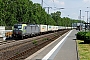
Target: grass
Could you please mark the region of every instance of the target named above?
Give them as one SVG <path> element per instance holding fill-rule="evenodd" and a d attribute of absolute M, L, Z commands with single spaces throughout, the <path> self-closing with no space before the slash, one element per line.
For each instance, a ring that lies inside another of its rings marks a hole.
<path fill-rule="evenodd" d="M 37 45 L 37 40 L 33 40 L 32 43 L 36 45 Z"/>
<path fill-rule="evenodd" d="M 48 38 L 44 38 L 43 41 L 49 40 L 48 39 Z"/>
<path fill-rule="evenodd" d="M 90 60 L 90 44 L 84 44 L 84 41 L 77 40 L 79 41 L 77 41 L 78 45 L 78 49 L 79 55 L 80 60 Z"/>

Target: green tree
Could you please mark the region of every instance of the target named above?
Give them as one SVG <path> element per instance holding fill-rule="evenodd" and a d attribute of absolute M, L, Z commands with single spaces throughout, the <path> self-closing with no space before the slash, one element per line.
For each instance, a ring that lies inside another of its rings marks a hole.
<path fill-rule="evenodd" d="M 30 0 L 0 0 L 0 25 L 11 26 L 17 23 L 22 23 L 22 22 L 26 23 L 39 24 L 55 25 L 62 26 L 71 26 L 71 23 L 77 22 L 81 22 L 80 20 L 71 19 L 67 17 L 65 17 L 61 18 L 60 15 L 61 17 L 61 12 L 59 11 L 49 14 L 46 13 L 44 8 L 42 8 L 42 6 L 40 4 L 36 3 L 34 3 Z M 83 22 L 85 21 L 82 21 L 82 23 Z"/>
<path fill-rule="evenodd" d="M 61 12 L 60 11 L 56 11 L 58 12 L 51 13 L 52 18 L 54 19 L 57 24 L 57 25 L 61 25 L 60 24 L 61 17 L 60 19 Z"/>

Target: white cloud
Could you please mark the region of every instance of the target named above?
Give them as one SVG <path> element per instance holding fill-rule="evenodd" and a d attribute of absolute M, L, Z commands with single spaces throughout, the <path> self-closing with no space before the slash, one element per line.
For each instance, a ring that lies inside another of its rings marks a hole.
<path fill-rule="evenodd" d="M 90 2 L 90 0 L 83 0 L 83 2 Z"/>
<path fill-rule="evenodd" d="M 73 15 L 77 15 L 77 13 L 73 13 Z"/>
<path fill-rule="evenodd" d="M 60 5 L 64 6 L 65 4 L 63 1 L 55 0 L 55 4 L 58 5 Z"/>
<path fill-rule="evenodd" d="M 65 3 L 64 2 L 60 2 L 61 5 L 65 5 Z"/>
<path fill-rule="evenodd" d="M 54 2 L 55 5 L 60 5 L 64 6 L 65 4 L 65 2 L 57 0 L 49 0 L 50 4 L 52 2 Z"/>

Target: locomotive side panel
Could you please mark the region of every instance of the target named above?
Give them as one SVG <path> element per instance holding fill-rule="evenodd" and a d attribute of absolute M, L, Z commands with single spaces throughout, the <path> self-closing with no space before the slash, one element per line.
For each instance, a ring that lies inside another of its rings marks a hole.
<path fill-rule="evenodd" d="M 30 34 L 35 34 L 40 33 L 40 27 L 37 25 L 28 25 L 26 31 L 27 29 L 27 33 Z"/>

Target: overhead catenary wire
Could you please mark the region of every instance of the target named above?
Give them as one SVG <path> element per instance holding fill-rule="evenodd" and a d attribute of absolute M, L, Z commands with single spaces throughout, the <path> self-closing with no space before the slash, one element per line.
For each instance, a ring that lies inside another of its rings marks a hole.
<path fill-rule="evenodd" d="M 52 0 L 53 2 L 54 7 L 56 7 L 54 1 L 55 0 Z"/>
<path fill-rule="evenodd" d="M 82 7 L 84 8 L 83 5 L 85 5 L 85 4 L 90 2 L 90 1 L 87 1 L 87 2 L 83 4 L 79 7 L 74 8 L 76 7 L 73 8 L 73 7 L 64 8 L 67 9 L 75 9 L 75 10 Z M 57 8 L 55 4 L 55 2 L 56 1 L 52 0 L 54 7 L 55 8 L 52 7 L 53 8 L 51 9 Z M 48 6 L 49 7 L 51 7 L 50 5 L 48 4 L 43 0 L 42 0 L 44 4 Z"/>
<path fill-rule="evenodd" d="M 84 9 L 83 10 L 87 8 L 89 8 L 89 6 L 85 7 L 85 4 L 90 3 L 90 1 L 89 1 L 85 2 L 85 3 L 78 7 L 73 7 L 75 8 L 71 7 L 72 8 L 68 7 L 70 8 L 64 8 L 67 9 L 71 9 L 72 10 L 73 8 L 73 12 L 78 10 L 78 12 L 80 8 L 80 10 Z M 69 15 L 72 16 L 72 14 Z"/>
<path fill-rule="evenodd" d="M 46 3 L 43 1 L 48 7 L 44 7 L 44 8 L 48 8 L 48 15 L 49 13 L 49 9 L 51 8 L 52 10 L 52 7 L 51 7 Z"/>
<path fill-rule="evenodd" d="M 46 5 L 50 7 L 47 3 L 43 1 Z"/>
<path fill-rule="evenodd" d="M 53 2 L 54 7 L 51 6 L 49 5 L 43 0 L 43 3 L 49 7 L 52 7 L 52 8 L 54 11 L 56 7 L 57 8 L 54 3 L 54 0 L 52 0 Z"/>
<path fill-rule="evenodd" d="M 49 9 L 53 9 L 54 11 L 54 8 L 50 6 L 44 1 L 43 0 L 44 4 L 45 4 L 49 7 L 45 7 L 43 8 L 48 8 L 48 15 L 49 13 Z"/>
<path fill-rule="evenodd" d="M 90 2 L 90 1 L 88 1 L 86 2 L 80 6 L 76 7 L 65 7 L 65 10 L 69 9 L 72 10 L 73 8 L 73 12 L 74 12 L 80 9 L 81 11 L 83 7 L 83 10 L 85 8 L 86 10 L 85 5 L 86 4 Z M 52 7 L 52 11 L 53 9 L 54 11 L 58 9 L 56 8 L 60 8 L 55 5 L 55 0 L 51 0 L 53 4 L 53 6 L 51 6 L 47 3 L 44 1 L 42 2 L 48 7 Z M 72 16 L 72 14 L 68 14 L 71 16 Z M 88 7 L 89 7 L 89 6 L 88 5 Z"/>

